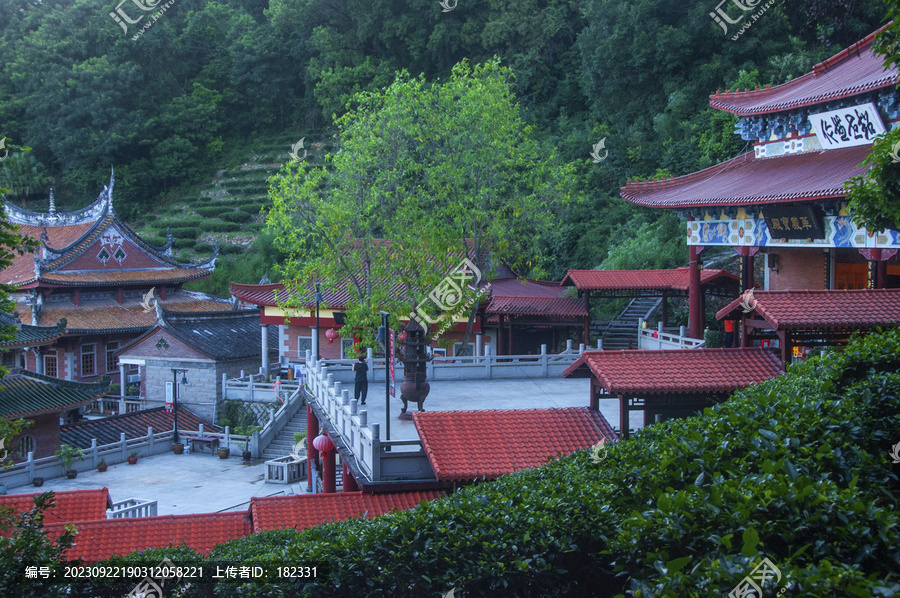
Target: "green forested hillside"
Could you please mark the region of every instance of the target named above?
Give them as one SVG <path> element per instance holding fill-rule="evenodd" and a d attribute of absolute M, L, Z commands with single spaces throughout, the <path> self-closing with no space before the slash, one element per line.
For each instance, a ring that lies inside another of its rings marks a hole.
<path fill-rule="evenodd" d="M 775 5 L 735 42 L 708 17 L 716 3 L 663 0 L 509 1 L 461 0 L 453 11 L 443 12 L 438 0 L 358 1 L 350 0 L 175 0 L 151 27 L 133 39 L 151 17 L 134 2 L 118 5 L 111 0 L 4 0 L 0 5 L 0 135 L 32 148 L 34 160 L 18 189 L 16 201 L 36 201 L 53 179 L 58 200 L 68 208 L 80 207 L 94 197 L 115 164 L 119 212 L 149 234 L 163 232 L 153 222 L 198 216 L 195 208 L 216 207 L 208 191 L 223 182 L 220 171 L 233 172 L 262 151 L 265 140 L 279 140 L 285 146 L 271 158 L 273 169 L 285 158 L 292 140 L 306 139 L 306 147 L 328 140 L 335 114 L 342 114 L 354 92 L 386 86 L 400 68 L 434 81 L 448 76 L 453 65 L 465 58 L 475 65 L 496 55 L 516 73 L 516 91 L 525 120 L 534 127 L 541 142 L 575 167 L 579 197 L 545 238 L 547 260 L 536 260 L 536 275 L 557 276 L 567 267 L 597 267 L 610 250 L 660 215 L 635 209 L 618 198 L 618 189 L 629 178 L 689 172 L 740 153 L 745 144 L 732 133 L 733 117 L 708 109 L 708 95 L 720 89 L 780 83 L 807 71 L 813 64 L 882 25 L 886 11 L 882 0 L 800 0 Z M 208 290 L 223 290 L 226 277 L 252 283 L 265 272 L 244 262 L 241 273 L 226 265 Z M 119 5 L 132 20 L 146 16 L 126 32 L 109 16 Z M 601 164 L 593 163 L 588 153 L 602 137 L 610 154 Z M 239 208 L 261 199 L 257 188 Z M 13 176 L 0 163 L 0 178 Z"/>

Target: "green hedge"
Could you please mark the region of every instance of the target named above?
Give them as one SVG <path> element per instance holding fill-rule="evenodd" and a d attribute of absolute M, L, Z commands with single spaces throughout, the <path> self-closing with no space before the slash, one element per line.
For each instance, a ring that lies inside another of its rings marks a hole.
<path fill-rule="evenodd" d="M 144 235 L 140 237 L 147 243 L 151 245 L 159 247 L 165 245 L 167 241 L 164 237 L 158 236 L 148 235 Z"/>
<path fill-rule="evenodd" d="M 209 205 L 193 208 L 194 211 L 206 217 L 216 217 L 220 214 L 232 211 L 234 209 L 232 205 L 218 204 Z"/>
<path fill-rule="evenodd" d="M 214 250 L 214 246 L 209 243 L 200 242 L 194 245 L 194 251 L 198 253 L 210 253 Z"/>
<path fill-rule="evenodd" d="M 204 232 L 234 232 L 240 230 L 240 225 L 236 223 L 226 222 L 218 220 L 212 220 L 205 222 L 203 226 Z"/>
<path fill-rule="evenodd" d="M 220 215 L 221 219 L 226 221 L 238 223 L 248 223 L 252 222 L 252 215 L 246 212 L 242 211 L 231 211 L 233 212 L 224 213 Z"/>
<path fill-rule="evenodd" d="M 174 229 L 195 227 L 201 224 L 202 220 L 201 218 L 190 216 L 186 216 L 175 220 L 158 221 L 153 223 L 153 226 L 158 229 L 165 231 L 167 227 Z"/>
<path fill-rule="evenodd" d="M 172 228 L 170 231 L 173 236 L 177 239 L 183 239 L 187 238 L 194 239 L 198 236 L 201 231 L 198 225 L 197 227 Z"/>
<path fill-rule="evenodd" d="M 180 238 L 176 238 L 172 246 L 175 249 L 183 249 L 194 248 L 196 243 L 194 239 L 190 238 L 184 239 Z"/>
<path fill-rule="evenodd" d="M 747 389 L 696 417 L 657 424 L 609 448 L 604 459 L 595 463 L 588 450 L 489 482 L 461 489 L 448 498 L 424 503 L 415 509 L 374 518 L 343 521 L 301 531 L 273 530 L 216 546 L 208 562 L 269 562 L 320 566 L 320 577 L 307 583 L 221 584 L 216 595 L 353 597 L 440 596 L 457 587 L 457 596 L 612 598 L 616 596 L 689 598 L 727 595 L 766 556 L 781 570 L 781 582 L 764 584 L 763 596 L 892 596 L 900 591 L 895 572 L 900 570 L 898 479 L 887 453 L 900 436 L 900 330 L 874 336 L 790 369 L 787 374 Z M 200 596 L 197 585 L 185 595 Z"/>

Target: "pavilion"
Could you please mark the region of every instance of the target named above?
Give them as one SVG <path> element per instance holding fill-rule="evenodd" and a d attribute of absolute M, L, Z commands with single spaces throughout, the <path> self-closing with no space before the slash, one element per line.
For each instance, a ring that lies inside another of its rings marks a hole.
<path fill-rule="evenodd" d="M 590 408 L 595 410 L 599 409 L 599 399 L 618 398 L 620 405 L 620 433 L 624 439 L 629 435 L 630 410 L 644 411 L 644 426 L 665 418 L 690 416 L 725 399 L 736 390 L 773 378 L 782 372 L 781 364 L 773 352 L 760 348 L 701 349 L 646 351 L 641 350 L 599 351 L 587 352 L 563 373 L 563 377 L 590 378 Z"/>
<path fill-rule="evenodd" d="M 700 254 L 707 246 L 731 246 L 741 257 L 741 292 L 754 288 L 753 259 L 758 252 L 766 253 L 763 290 L 890 288 L 900 287 L 900 231 L 868 231 L 854 222 L 847 203 L 846 182 L 867 170 L 861 163 L 870 153 L 875 137 L 900 123 L 900 96 L 896 64 L 885 69 L 883 58 L 871 51 L 876 32 L 817 65 L 805 75 L 772 88 L 718 92 L 710 97 L 710 106 L 740 116 L 736 132 L 754 147 L 752 151 L 701 171 L 670 179 L 645 182 L 630 182 L 620 191 L 623 198 L 636 205 L 672 210 L 687 221 L 686 231 L 691 276 L 689 291 L 692 297 L 700 294 Z M 690 301 L 690 336 L 697 338 L 703 328 L 701 303 Z"/>
<path fill-rule="evenodd" d="M 813 347 L 844 346 L 853 333 L 871 331 L 877 328 L 892 328 L 900 325 L 900 289 L 859 289 L 848 290 L 755 291 L 751 297 L 739 297 L 716 314 L 718 319 L 739 319 L 743 322 L 742 346 L 747 347 L 755 345 L 772 346 L 777 341 L 780 346 L 782 362 L 786 365 L 792 357 L 800 357 Z"/>
<path fill-rule="evenodd" d="M 10 359 L 27 370 L 64 380 L 94 381 L 104 374 L 125 389 L 130 371 L 118 364 L 115 353 L 122 345 L 151 328 L 157 319 L 153 307 L 157 302 L 169 310 L 183 312 L 231 310 L 232 304 L 226 299 L 181 290 L 184 283 L 209 277 L 215 268 L 216 254 L 202 264 L 184 264 L 173 259 L 171 250 L 174 239 L 171 234 L 163 247 L 151 246 L 117 217 L 113 204 L 113 176 L 93 204 L 74 212 L 58 212 L 51 191 L 48 212 L 31 212 L 7 203 L 3 206 L 6 220 L 18 226 L 17 234 L 40 241 L 37 252 L 14 256 L 12 263 L 0 273 L 0 282 L 14 287 L 10 297 L 17 302 L 16 310 L 23 324 L 10 348 L 18 353 Z M 52 340 L 27 347 L 21 344 L 29 334 L 55 326 L 63 319 L 67 320 L 63 333 Z"/>

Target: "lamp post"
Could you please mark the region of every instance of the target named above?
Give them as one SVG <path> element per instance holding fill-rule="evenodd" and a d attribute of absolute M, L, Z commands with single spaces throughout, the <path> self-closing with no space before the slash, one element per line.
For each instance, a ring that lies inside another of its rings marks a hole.
<path fill-rule="evenodd" d="M 386 415 L 385 426 L 386 440 L 390 440 L 390 365 L 393 355 L 390 355 L 390 343 L 389 320 L 390 314 L 383 311 L 379 311 L 382 318 L 382 326 L 384 333 L 384 343 L 386 360 L 385 361 L 385 386 L 386 408 Z"/>
<path fill-rule="evenodd" d="M 178 393 L 178 383 L 177 376 L 180 372 L 182 375 L 182 384 L 187 385 L 186 373 L 188 369 L 178 369 L 172 368 L 173 376 L 173 402 L 174 424 L 173 444 L 180 444 L 180 437 L 178 431 L 177 409 Z"/>
<path fill-rule="evenodd" d="M 320 284 L 317 282 L 315 285 L 316 293 L 315 297 L 316 307 L 316 341 L 315 345 L 316 347 L 316 358 L 317 362 L 320 358 L 319 345 L 319 324 L 319 307 L 322 300 L 322 295 L 320 291 Z"/>

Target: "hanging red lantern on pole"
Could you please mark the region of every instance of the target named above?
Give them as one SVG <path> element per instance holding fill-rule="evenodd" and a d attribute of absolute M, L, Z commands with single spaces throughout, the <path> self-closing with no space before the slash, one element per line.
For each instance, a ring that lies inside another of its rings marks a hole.
<path fill-rule="evenodd" d="M 314 448 L 321 452 L 325 452 L 332 451 L 335 447 L 335 446 L 332 440 L 328 435 L 323 432 L 313 440 L 313 444 Z"/>
<path fill-rule="evenodd" d="M 335 339 L 339 338 L 339 333 L 334 329 L 328 329 L 325 334 L 325 335 L 329 342 L 330 345 Z"/>

